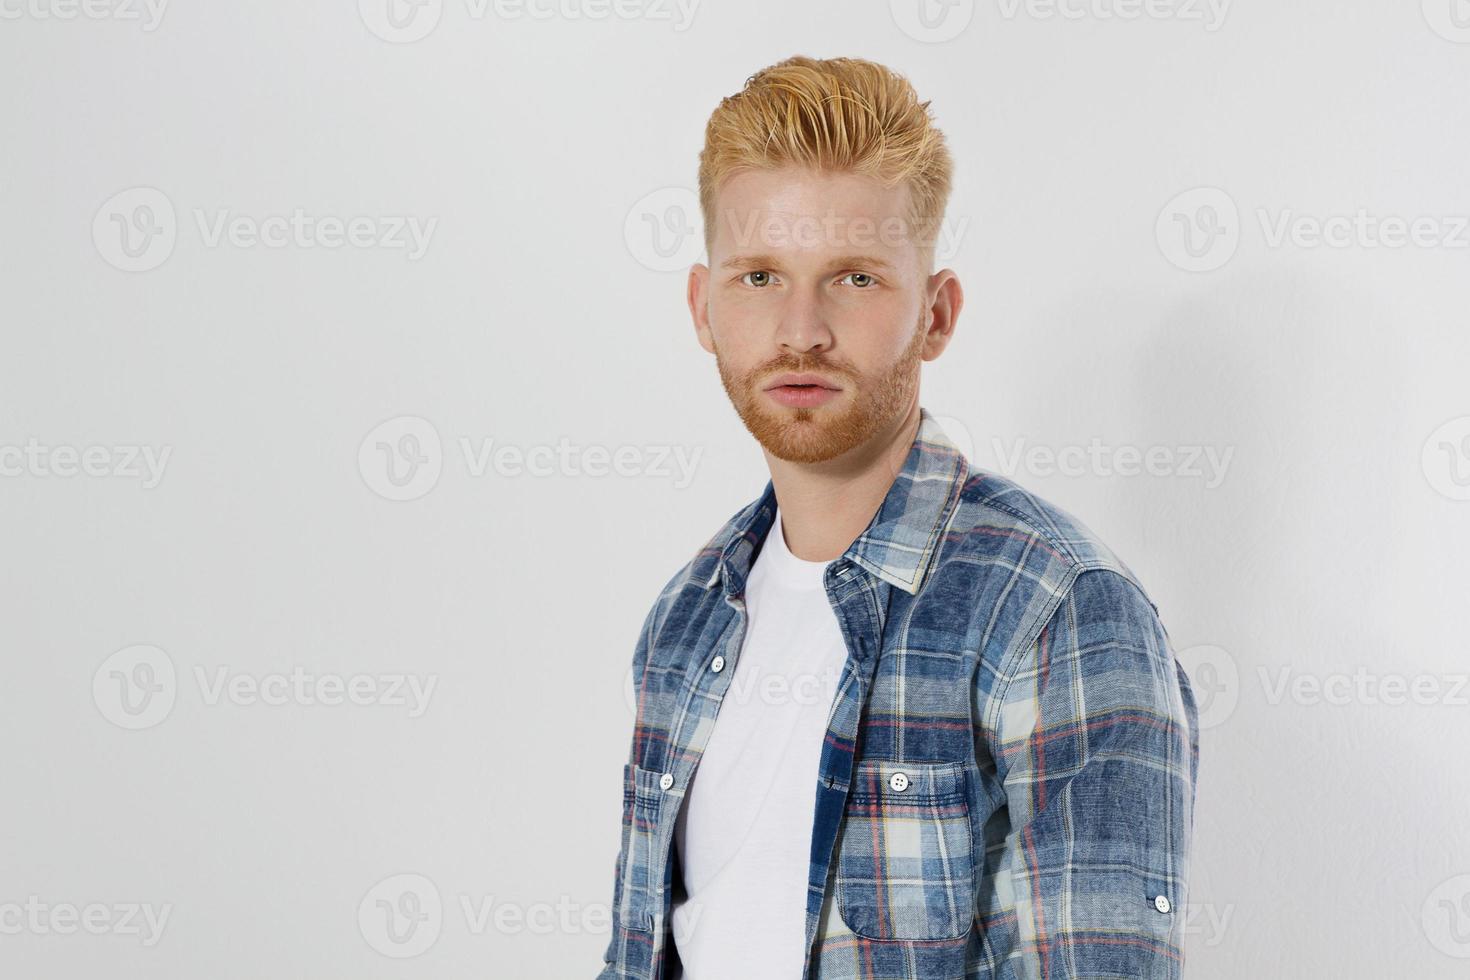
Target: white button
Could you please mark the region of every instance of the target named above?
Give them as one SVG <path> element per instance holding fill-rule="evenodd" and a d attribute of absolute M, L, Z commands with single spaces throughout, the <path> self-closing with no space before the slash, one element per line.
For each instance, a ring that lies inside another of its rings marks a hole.
<path fill-rule="evenodd" d="M 711 662 L 710 667 L 713 672 L 718 673 L 722 671 L 725 664 L 725 658 L 721 655 L 717 655 Z"/>
<path fill-rule="evenodd" d="M 1154 900 L 1154 907 L 1161 913 L 1168 913 L 1171 909 L 1171 904 L 1169 899 L 1163 895 L 1159 895 Z"/>
<path fill-rule="evenodd" d="M 674 784 L 674 777 L 669 773 L 665 773 L 660 776 L 659 783 L 660 787 L 665 790 L 669 789 Z"/>
<path fill-rule="evenodd" d="M 905 773 L 901 772 L 896 772 L 891 775 L 889 782 L 889 787 L 896 792 L 902 792 L 909 786 L 909 779 Z"/>

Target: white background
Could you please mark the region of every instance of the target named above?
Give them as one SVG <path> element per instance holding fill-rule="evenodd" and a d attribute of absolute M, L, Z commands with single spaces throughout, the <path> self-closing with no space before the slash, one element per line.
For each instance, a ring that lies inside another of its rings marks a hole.
<path fill-rule="evenodd" d="M 1465 621 L 1470 535 L 1470 230 L 1470 8 L 1463 0 L 1234 3 L 933 4 L 926 29 L 914 4 L 706 0 L 693 9 L 629 0 L 621 8 L 433 4 L 387 19 L 387 0 L 237 4 L 65 7 L 66 0 L 0 0 L 0 463 L 0 643 L 0 976 L 29 978 L 592 977 L 605 942 L 630 715 L 623 689 L 636 632 L 659 587 L 767 477 L 687 320 L 683 270 L 700 256 L 692 187 L 705 118 L 755 70 L 791 54 L 868 56 L 910 76 L 948 136 L 958 168 L 948 221 L 967 301 L 953 345 L 924 371 L 922 399 L 984 468 L 1010 476 L 1076 514 L 1120 553 L 1150 590 L 1201 697 L 1203 734 L 1187 955 L 1188 977 L 1463 977 L 1470 968 L 1470 708 Z M 488 440 L 524 452 L 569 447 L 541 476 L 476 456 Z M 248 229 L 299 211 L 317 232 L 275 247 L 250 242 Z M 427 460 L 398 488 L 378 446 L 413 451 Z M 426 704 L 391 703 L 392 674 L 433 684 Z M 361 217 L 365 244 L 328 247 L 332 222 Z M 335 683 L 373 685 L 359 703 L 312 704 Z M 1336 246 L 1312 240 L 1311 227 L 1363 213 Z M 419 255 L 391 227 L 399 217 L 433 229 Z M 625 451 L 621 472 L 588 475 L 596 448 Z M 1157 472 L 1118 473 L 1117 463 L 1156 446 Z M 329 687 L 276 690 L 268 677 L 296 671 Z M 169 915 L 156 942 L 130 903 Z M 1418 220 L 1420 240 L 1392 248 L 1393 226 Z M 128 456 L 169 452 L 157 480 Z"/>

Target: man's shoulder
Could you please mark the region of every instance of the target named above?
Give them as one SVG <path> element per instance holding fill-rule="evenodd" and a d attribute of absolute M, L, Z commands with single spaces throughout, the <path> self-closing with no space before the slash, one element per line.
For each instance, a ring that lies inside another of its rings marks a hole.
<path fill-rule="evenodd" d="M 998 568 L 1014 580 L 1013 587 L 1061 595 L 1083 572 L 1096 570 L 1111 571 L 1131 583 L 1148 599 L 1148 593 L 1130 567 L 1093 529 L 1070 511 L 1004 476 L 971 466 L 949 525 L 941 561 L 957 561 L 992 571 Z"/>

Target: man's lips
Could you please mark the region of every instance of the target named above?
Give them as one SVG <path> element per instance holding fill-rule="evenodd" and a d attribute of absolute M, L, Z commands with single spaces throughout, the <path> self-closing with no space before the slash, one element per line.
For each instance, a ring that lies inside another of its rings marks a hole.
<path fill-rule="evenodd" d="M 795 408 L 814 408 L 836 398 L 841 390 L 837 385 L 820 375 L 812 373 L 787 373 L 777 377 L 764 389 L 767 395 L 780 404 Z"/>
<path fill-rule="evenodd" d="M 770 391 L 781 388 L 792 387 L 798 388 L 813 387 L 836 391 L 841 387 L 821 375 L 812 373 L 787 373 L 778 376 L 764 389 Z"/>

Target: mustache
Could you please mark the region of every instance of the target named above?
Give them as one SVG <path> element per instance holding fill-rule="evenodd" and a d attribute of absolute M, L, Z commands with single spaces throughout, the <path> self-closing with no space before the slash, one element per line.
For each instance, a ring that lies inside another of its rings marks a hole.
<path fill-rule="evenodd" d="M 783 360 L 766 364 L 747 373 L 746 382 L 753 382 L 757 379 L 783 373 L 819 373 L 844 379 L 852 379 L 856 377 L 856 373 L 843 366 L 822 362 Z"/>

